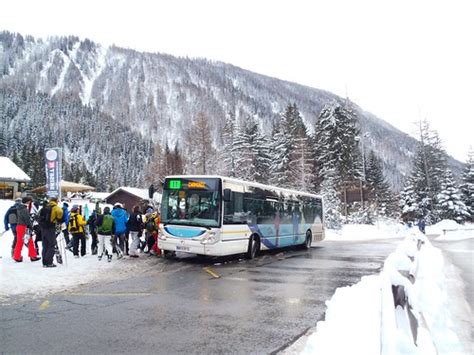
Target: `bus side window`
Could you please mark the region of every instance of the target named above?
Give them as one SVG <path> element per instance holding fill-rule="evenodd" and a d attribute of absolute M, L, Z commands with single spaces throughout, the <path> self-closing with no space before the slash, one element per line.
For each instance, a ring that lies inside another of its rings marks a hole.
<path fill-rule="evenodd" d="M 315 214 L 315 220 L 319 223 L 323 222 L 322 221 L 322 214 L 323 216 L 322 205 L 321 200 L 317 200 L 319 201 L 316 201 L 314 206 Z"/>
<path fill-rule="evenodd" d="M 224 224 L 241 224 L 246 223 L 246 215 L 244 212 L 244 204 L 243 193 L 237 192 L 232 192 L 232 196 L 231 201 L 227 201 L 224 205 Z"/>

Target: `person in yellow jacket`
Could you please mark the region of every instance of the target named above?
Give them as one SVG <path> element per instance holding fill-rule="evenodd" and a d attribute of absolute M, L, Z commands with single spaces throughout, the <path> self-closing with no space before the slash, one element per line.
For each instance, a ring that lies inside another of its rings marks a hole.
<path fill-rule="evenodd" d="M 79 242 L 81 245 L 81 256 L 84 256 L 86 253 L 86 241 L 84 227 L 86 225 L 86 221 L 79 212 L 79 209 L 77 205 L 73 205 L 69 219 L 68 226 L 68 232 L 72 235 L 73 253 L 76 258 L 79 258 Z"/>
<path fill-rule="evenodd" d="M 55 253 L 56 239 L 56 227 L 61 223 L 63 216 L 63 210 L 58 205 L 58 197 L 51 197 L 49 202 L 44 205 L 39 212 L 38 221 L 41 231 L 43 249 L 42 250 L 42 256 L 43 266 L 48 268 L 57 266 L 53 262 L 53 258 Z"/>

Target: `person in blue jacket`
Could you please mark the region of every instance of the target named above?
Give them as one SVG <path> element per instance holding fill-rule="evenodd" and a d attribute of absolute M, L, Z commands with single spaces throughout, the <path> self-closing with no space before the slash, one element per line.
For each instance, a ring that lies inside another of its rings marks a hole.
<path fill-rule="evenodd" d="M 62 205 L 63 212 L 62 227 L 62 231 L 66 242 L 66 246 L 67 250 L 72 248 L 72 244 L 70 240 L 68 229 L 68 225 L 69 221 L 70 213 L 68 209 L 69 206 L 67 202 L 63 202 L 63 207 Z"/>
<path fill-rule="evenodd" d="M 128 216 L 127 212 L 123 208 L 122 203 L 116 203 L 113 208 L 111 214 L 114 220 L 114 226 L 115 224 L 114 233 L 114 243 L 117 254 L 118 259 L 122 258 L 124 254 L 125 248 L 125 237 L 127 229 L 126 225 L 128 220 Z"/>
<path fill-rule="evenodd" d="M 421 233 L 422 232 L 424 234 L 426 233 L 425 229 L 426 227 L 426 223 L 424 219 L 422 217 L 418 222 L 418 227 Z"/>
<path fill-rule="evenodd" d="M 14 239 L 13 237 L 12 251 L 11 254 L 13 258 L 13 255 L 14 249 L 16 245 L 17 235 L 16 231 L 17 219 L 17 212 L 18 208 L 21 204 L 21 198 L 17 198 L 15 201 L 15 204 L 10 207 L 7 211 L 4 217 L 4 223 L 5 231 L 7 231 L 11 228 Z"/>

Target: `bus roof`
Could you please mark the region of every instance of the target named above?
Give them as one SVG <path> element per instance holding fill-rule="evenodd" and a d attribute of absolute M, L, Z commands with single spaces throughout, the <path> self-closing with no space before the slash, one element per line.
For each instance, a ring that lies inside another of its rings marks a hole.
<path fill-rule="evenodd" d="M 199 179 L 210 178 L 217 178 L 227 182 L 265 189 L 268 189 L 281 192 L 281 193 L 292 194 L 307 196 L 315 198 L 322 198 L 321 195 L 314 194 L 306 192 L 295 190 L 278 187 L 270 185 L 261 184 L 261 183 L 247 181 L 234 178 L 216 175 L 172 175 L 164 177 L 165 179 L 172 178 L 195 178 Z"/>

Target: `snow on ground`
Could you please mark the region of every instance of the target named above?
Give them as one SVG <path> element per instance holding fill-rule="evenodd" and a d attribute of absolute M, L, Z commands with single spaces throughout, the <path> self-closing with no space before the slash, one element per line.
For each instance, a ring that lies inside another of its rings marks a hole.
<path fill-rule="evenodd" d="M 87 242 L 87 255 L 76 260 L 71 253 L 67 252 L 63 265 L 59 265 L 55 268 L 42 268 L 42 261 L 31 262 L 28 256 L 28 251 L 25 246 L 22 251 L 23 262 L 19 263 L 15 262 L 11 257 L 11 248 L 13 237 L 11 229 L 0 236 L 0 302 L 8 296 L 23 295 L 29 295 L 40 296 L 52 292 L 66 291 L 81 284 L 84 284 L 105 277 L 109 278 L 129 268 L 134 261 L 124 260 L 125 262 L 114 260 L 109 264 L 105 258 L 100 263 L 95 255 L 90 255 L 90 238 Z M 13 205 L 13 201 L 7 200 L 0 200 L 0 218 L 2 218 L 0 231 L 4 232 L 3 218 L 8 208 Z M 91 212 L 94 205 L 90 203 Z M 39 245 L 41 251 L 41 243 Z"/>
<path fill-rule="evenodd" d="M 465 239 L 474 238 L 474 224 L 468 223 L 461 225 L 456 222 L 452 220 L 444 220 L 434 225 L 426 227 L 426 231 L 427 235 L 437 236 L 436 240 L 441 241 L 450 241 L 461 240 Z"/>
<path fill-rule="evenodd" d="M 398 238 L 402 241 L 385 262 L 384 269 L 379 275 L 365 276 L 357 284 L 337 289 L 332 298 L 327 302 L 326 320 L 318 322 L 315 328 L 282 353 L 287 354 L 437 354 L 471 354 L 472 346 L 469 330 L 461 329 L 462 324 L 472 324 L 472 313 L 462 295 L 463 284 L 452 265 L 447 265 L 439 249 L 432 246 L 428 239 L 415 227 L 411 228 L 392 222 L 382 221 L 373 226 L 361 225 L 345 225 L 341 231 L 327 231 L 326 239 L 339 241 Z M 41 261 L 33 263 L 29 261 L 26 248 L 22 249 L 24 262 L 16 263 L 10 257 L 12 234 L 9 230 L 0 237 L 0 302 L 2 297 L 28 294 L 41 295 L 51 292 L 65 291 L 73 287 L 109 276 L 112 272 L 128 269 L 130 264 L 126 262 L 98 262 L 95 256 L 88 255 L 76 260 L 68 253 L 67 265 L 51 269 L 42 267 Z M 464 238 L 474 238 L 472 225 L 461 226 L 452 221 L 443 221 L 438 224 L 427 228 L 427 234 L 445 240 L 458 240 Z M 417 347 L 413 345 L 412 336 L 406 311 L 399 306 L 394 310 L 391 284 L 405 285 L 415 316 L 419 322 L 417 338 Z M 12 201 L 0 200 L 0 218 L 4 216 Z M 413 274 L 416 280 L 413 284 L 397 270 Z M 417 250 L 418 240 L 423 242 L 421 249 Z M 451 230 L 444 235 L 446 229 Z"/>
<path fill-rule="evenodd" d="M 359 240 L 386 239 L 395 238 L 402 238 L 411 230 L 402 224 L 389 220 L 382 220 L 374 225 L 363 225 L 351 224 L 343 225 L 342 230 L 326 230 L 325 240 L 330 240 L 337 241 L 352 240 L 356 241 Z"/>
<path fill-rule="evenodd" d="M 318 322 L 315 328 L 311 330 L 291 347 L 282 352 L 286 355 L 293 354 L 430 354 L 472 354 L 474 350 L 469 327 L 472 327 L 472 313 L 463 295 L 464 284 L 454 266 L 446 263 L 440 250 L 432 246 L 428 239 L 415 228 L 388 226 L 383 227 L 348 225 L 338 232 L 330 231 L 327 239 L 345 241 L 353 239 L 360 240 L 365 236 L 372 240 L 380 230 L 379 239 L 404 236 L 396 250 L 386 259 L 383 271 L 378 275 L 363 277 L 360 282 L 354 285 L 337 289 L 332 298 L 326 302 L 327 309 L 324 321 Z M 392 292 L 392 285 L 404 285 L 415 316 L 419 323 L 417 330 L 417 346 L 415 346 L 406 309 L 399 306 L 395 309 Z M 443 238 L 455 241 L 464 238 L 474 238 L 474 232 L 469 225 L 461 226 L 454 222 L 442 221 L 437 225 L 430 227 L 428 233 L 434 233 L 443 229 L 457 229 Z M 415 284 L 409 281 L 398 270 L 415 276 Z M 420 251 L 417 247 L 418 241 L 423 242 Z"/>

